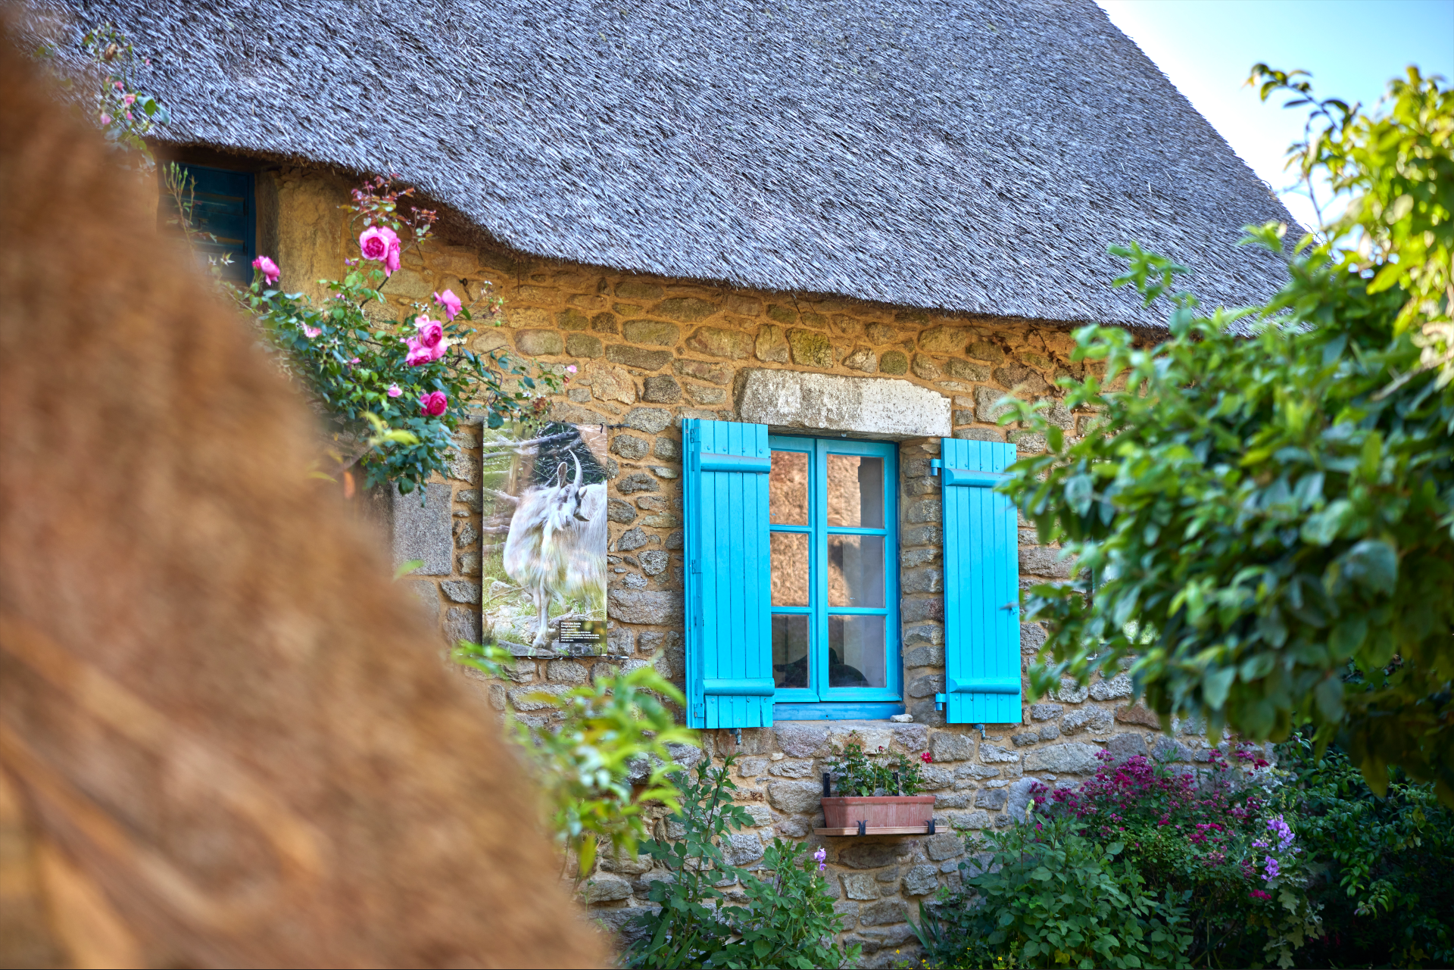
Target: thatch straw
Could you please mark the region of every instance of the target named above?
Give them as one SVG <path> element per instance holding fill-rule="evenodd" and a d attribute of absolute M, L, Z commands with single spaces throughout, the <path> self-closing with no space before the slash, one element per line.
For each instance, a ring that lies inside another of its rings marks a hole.
<path fill-rule="evenodd" d="M 156 62 L 154 89 L 176 109 L 167 138 L 367 171 L 394 171 L 476 222 L 488 235 L 523 252 L 588 264 L 772 290 L 838 294 L 902 306 L 1056 320 L 1160 325 L 1162 312 L 1142 310 L 1133 293 L 1108 287 L 1118 268 L 1106 245 L 1136 239 L 1195 268 L 1195 285 L 1208 302 L 1242 303 L 1269 295 L 1279 272 L 1275 256 L 1233 247 L 1244 224 L 1289 217 L 1271 193 L 1147 58 L 1090 0 L 914 2 L 803 0 L 786 3 L 548 0 L 530 3 L 333 3 L 35 0 L 36 5 L 67 10 L 78 28 L 113 20 Z"/>

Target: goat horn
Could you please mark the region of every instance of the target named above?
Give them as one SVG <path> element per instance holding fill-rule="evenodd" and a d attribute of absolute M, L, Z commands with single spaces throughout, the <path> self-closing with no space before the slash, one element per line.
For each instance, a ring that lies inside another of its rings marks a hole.
<path fill-rule="evenodd" d="M 580 463 L 573 449 L 570 453 L 576 469 L 574 486 L 578 489 L 581 487 L 583 474 Z"/>

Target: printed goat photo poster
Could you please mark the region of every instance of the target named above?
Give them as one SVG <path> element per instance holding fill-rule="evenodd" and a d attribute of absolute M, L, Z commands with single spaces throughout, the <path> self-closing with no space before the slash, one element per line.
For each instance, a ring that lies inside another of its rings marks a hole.
<path fill-rule="evenodd" d="M 607 511 L 605 458 L 607 441 L 605 426 L 532 423 L 484 430 L 482 449 L 482 624 L 484 640 L 521 654 L 552 649 L 569 654 L 604 654 L 606 650 Z"/>

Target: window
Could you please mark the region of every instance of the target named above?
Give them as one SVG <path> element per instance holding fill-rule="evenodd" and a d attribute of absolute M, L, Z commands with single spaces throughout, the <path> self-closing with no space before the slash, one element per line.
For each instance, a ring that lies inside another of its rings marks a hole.
<path fill-rule="evenodd" d="M 194 165 L 181 166 L 191 188 L 191 227 L 202 235 L 196 241 L 199 256 L 206 267 L 209 260 L 225 256 L 230 257 L 230 263 L 222 268 L 222 278 L 245 285 L 251 282 L 253 275 L 251 264 L 256 255 L 256 212 L 254 190 L 254 177 L 252 173 Z M 163 181 L 161 202 L 167 218 L 175 218 L 176 206 Z M 187 202 L 187 194 L 184 188 L 183 201 Z"/>
<path fill-rule="evenodd" d="M 896 513 L 896 447 L 891 443 L 770 436 L 771 468 L 768 481 L 770 598 L 774 719 L 887 716 L 902 712 L 901 672 L 898 660 Z"/>
<path fill-rule="evenodd" d="M 687 725 L 705 729 L 766 727 L 778 720 L 887 717 L 905 710 L 900 653 L 897 532 L 898 446 L 888 443 L 769 435 L 766 425 L 689 418 L 683 421 L 683 448 Z M 942 485 L 944 690 L 935 697 L 948 723 L 1018 723 L 1022 712 L 1016 509 L 994 489 L 1015 457 L 1015 445 L 944 438 L 932 466 Z"/>

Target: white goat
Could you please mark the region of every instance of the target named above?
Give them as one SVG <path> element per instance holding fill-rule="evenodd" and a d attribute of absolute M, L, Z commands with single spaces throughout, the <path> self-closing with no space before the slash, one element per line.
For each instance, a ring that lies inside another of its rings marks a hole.
<path fill-rule="evenodd" d="M 553 484 L 526 488 L 512 518 L 503 553 L 503 568 L 508 575 L 530 595 L 538 612 L 533 646 L 542 647 L 550 643 L 548 608 L 551 602 L 577 596 L 596 602 L 604 599 L 605 587 L 606 502 L 605 482 L 583 486 L 580 462 L 572 453 L 576 476 L 569 481 L 567 464 L 558 464 Z"/>

